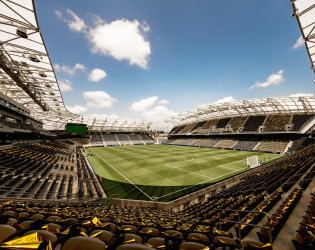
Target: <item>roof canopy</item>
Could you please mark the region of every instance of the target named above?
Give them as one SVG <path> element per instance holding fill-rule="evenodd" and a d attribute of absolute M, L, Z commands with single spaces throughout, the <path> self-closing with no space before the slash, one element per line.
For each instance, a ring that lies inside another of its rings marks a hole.
<path fill-rule="evenodd" d="M 94 129 L 99 129 L 110 128 L 114 130 L 147 130 L 151 123 L 135 121 L 124 121 L 85 117 L 72 113 L 65 107 L 56 77 L 39 27 L 35 9 L 34 0 L 0 0 L 0 91 L 7 95 L 19 103 L 30 109 L 31 114 L 34 118 L 42 121 L 47 125 L 56 128 L 63 128 L 67 122 L 77 123 L 81 122 L 89 125 Z"/>
<path fill-rule="evenodd" d="M 293 8 L 293 14 L 296 18 L 302 34 L 309 57 L 311 61 L 311 67 L 314 71 L 315 74 L 315 1 L 313 0 L 291 0 Z"/>
<path fill-rule="evenodd" d="M 203 121 L 207 120 L 253 115 L 251 116 L 274 114 L 288 114 L 297 113 L 295 114 L 315 113 L 315 98 L 307 97 L 281 97 L 277 98 L 266 98 L 246 100 L 227 102 L 215 104 L 205 105 L 193 110 L 187 111 L 172 117 L 167 121 L 172 123 L 176 126 L 189 123 Z"/>

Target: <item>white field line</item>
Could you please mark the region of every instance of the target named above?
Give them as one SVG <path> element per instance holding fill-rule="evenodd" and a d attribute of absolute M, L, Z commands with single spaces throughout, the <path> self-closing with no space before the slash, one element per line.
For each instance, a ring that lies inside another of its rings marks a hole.
<path fill-rule="evenodd" d="M 126 180 L 129 182 L 141 192 L 147 197 L 151 200 L 152 200 L 150 196 L 145 193 L 145 192 L 132 182 L 126 177 L 115 168 L 106 161 L 96 153 L 92 150 L 91 151 L 95 154 L 104 162 L 119 174 Z"/>
<path fill-rule="evenodd" d="M 183 190 L 185 190 L 192 187 L 208 182 L 210 180 L 214 180 L 224 176 L 228 175 L 232 173 L 237 172 L 244 169 L 248 169 L 246 168 L 241 168 L 243 169 L 239 169 L 228 173 L 217 177 L 213 178 L 210 179 L 197 184 L 192 185 L 188 187 L 175 191 L 164 195 L 156 198 L 157 199 L 159 199 L 172 194 L 179 192 Z"/>
<path fill-rule="evenodd" d="M 193 185 L 190 186 L 173 192 L 166 194 L 155 199 L 159 199 L 172 194 L 182 191 L 195 186 L 208 182 L 210 180 L 205 180 L 207 181 L 204 181 L 200 183 Z M 219 176 L 216 177 L 211 179 L 211 180 L 215 180 L 224 176 L 228 175 L 232 173 L 237 172 L 244 169 L 247 169 L 247 167 L 239 169 L 236 170 L 223 175 Z M 282 156 L 277 156 L 270 159 L 271 160 L 276 158 L 280 158 Z M 229 164 L 231 163 L 228 163 L 224 164 L 221 165 L 215 167 L 217 167 L 228 164 Z M 237 162 L 238 162 L 238 161 L 234 161 Z M 240 161 L 242 160 L 238 160 Z"/>
<path fill-rule="evenodd" d="M 198 172 L 193 172 L 188 170 L 177 167 L 171 165 L 171 163 L 165 163 L 167 164 L 163 164 L 169 167 L 178 169 L 184 171 L 189 172 L 189 173 L 205 177 L 209 179 L 213 179 L 210 177 L 202 174 L 196 173 Z"/>
<path fill-rule="evenodd" d="M 152 198 L 149 196 L 143 191 L 129 180 L 123 175 L 113 167 L 100 157 L 103 161 L 111 167 L 123 177 L 149 198 L 151 200 L 156 200 L 175 193 L 185 190 L 190 188 L 207 182 L 210 180 L 215 180 L 219 178 L 223 177 L 232 173 L 237 172 L 244 169 L 247 169 L 247 167 L 235 170 L 234 168 L 223 167 L 223 166 L 237 162 L 241 161 L 245 161 L 245 159 L 243 159 L 236 161 L 223 164 L 217 166 L 213 168 L 215 168 L 219 167 L 228 169 L 233 171 L 217 177 L 213 178 L 194 172 L 169 165 L 171 164 L 190 161 L 200 159 L 213 157 L 213 155 L 209 155 L 211 156 L 204 157 L 200 157 L 194 158 L 190 160 L 186 160 L 182 161 L 168 163 L 164 164 L 169 167 L 175 168 L 188 172 L 202 176 L 208 178 L 208 179 L 204 181 L 187 187 L 170 193 L 164 195 L 159 197 L 156 197 Z M 152 150 L 141 150 L 132 148 L 131 151 L 145 151 L 152 152 Z M 274 157 L 269 159 L 266 162 L 276 158 L 280 158 L 282 156 L 276 156 Z M 161 151 L 166 151 L 167 150 L 165 150 L 157 149 L 154 150 Z M 132 147 L 126 147 L 123 149 L 129 150 L 128 149 Z M 114 148 L 110 148 L 116 150 L 120 150 L 122 149 Z M 176 149 L 175 150 L 182 151 L 185 149 Z M 173 150 L 175 149 L 170 150 L 172 149 L 168 150 L 167 151 L 175 151 Z"/>
<path fill-rule="evenodd" d="M 168 164 L 174 164 L 184 162 L 192 161 L 202 159 L 209 158 L 213 158 L 217 156 L 209 155 L 211 156 L 201 157 L 195 157 L 191 159 L 187 160 L 180 161 L 167 163 Z M 222 166 L 233 163 L 240 161 L 243 161 L 244 159 L 240 160 L 237 161 L 231 162 L 224 164 L 222 164 L 215 167 L 217 167 Z M 221 155 L 217 157 L 219 157 L 222 155 L 220 154 Z"/>
<path fill-rule="evenodd" d="M 264 162 L 268 163 L 270 161 L 274 159 L 277 159 L 282 157 L 281 153 L 280 155 L 278 155 L 272 158 L 265 160 Z"/>

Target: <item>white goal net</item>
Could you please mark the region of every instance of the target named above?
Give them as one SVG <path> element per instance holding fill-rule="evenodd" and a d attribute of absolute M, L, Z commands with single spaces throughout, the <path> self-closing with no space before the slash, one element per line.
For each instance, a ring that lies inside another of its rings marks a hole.
<path fill-rule="evenodd" d="M 247 157 L 247 167 L 251 168 L 255 168 L 255 167 L 259 166 L 259 162 L 258 157 L 256 154 L 255 156 Z"/>

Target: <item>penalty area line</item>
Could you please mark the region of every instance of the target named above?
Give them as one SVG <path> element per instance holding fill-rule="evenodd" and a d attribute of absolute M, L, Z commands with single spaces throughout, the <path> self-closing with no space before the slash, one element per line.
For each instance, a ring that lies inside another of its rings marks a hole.
<path fill-rule="evenodd" d="M 91 151 L 95 154 L 104 162 L 119 174 L 126 180 L 135 187 L 147 197 L 151 200 L 153 199 L 148 195 L 145 192 L 132 182 L 126 177 L 115 168 L 101 157 L 96 153 L 92 150 Z"/>
<path fill-rule="evenodd" d="M 172 168 L 179 169 L 179 170 L 188 172 L 192 174 L 198 175 L 209 179 L 209 178 L 212 179 L 211 177 L 201 174 L 194 172 L 184 169 L 170 165 L 173 163 L 165 163 L 167 164 L 163 164 L 165 165 Z"/>
<path fill-rule="evenodd" d="M 195 184 L 179 190 L 166 194 L 155 199 L 158 199 L 168 196 L 172 194 L 177 193 L 181 191 L 185 190 L 198 185 L 206 183 L 206 182 L 214 180 L 230 174 L 236 172 L 241 171 L 239 170 L 248 169 L 246 168 L 241 168 L 243 169 L 239 169 L 228 173 L 220 176 L 214 177 L 216 178 L 209 178 L 209 179 L 199 183 Z"/>

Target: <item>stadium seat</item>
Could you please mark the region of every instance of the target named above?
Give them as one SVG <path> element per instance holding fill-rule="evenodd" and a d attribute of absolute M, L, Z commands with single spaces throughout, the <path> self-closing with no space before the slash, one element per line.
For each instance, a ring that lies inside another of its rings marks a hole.
<path fill-rule="evenodd" d="M 105 230 L 97 229 L 99 230 L 94 230 L 90 233 L 89 237 L 90 235 L 90 237 L 100 232 L 102 232 L 101 235 L 101 237 L 97 236 L 97 238 L 98 238 L 107 242 L 107 243 L 111 242 L 111 241 L 113 238 L 113 234 L 110 232 Z"/>
<path fill-rule="evenodd" d="M 209 238 L 205 235 L 200 233 L 190 233 L 187 237 L 187 241 L 193 241 L 201 243 L 208 243 L 210 242 Z"/>
<path fill-rule="evenodd" d="M 9 225 L 1 224 L 0 225 L 0 243 L 1 243 L 7 238 L 15 233 L 16 233 L 17 230 L 13 227 Z"/>
<path fill-rule="evenodd" d="M 154 248 L 162 249 L 166 249 L 166 244 L 168 245 L 172 245 L 172 241 L 170 241 L 166 242 L 166 239 L 161 237 L 152 237 L 154 238 L 150 238 L 146 244 L 146 245 L 150 246 Z"/>
<path fill-rule="evenodd" d="M 78 237 L 73 237 L 67 240 L 62 247 L 61 250 L 102 250 L 106 249 L 106 247 L 105 243 L 98 239 L 97 239 L 89 237 L 76 236 Z"/>
<path fill-rule="evenodd" d="M 25 212 L 20 212 L 18 215 L 19 218 L 25 218 L 29 217 L 29 213 Z"/>
<path fill-rule="evenodd" d="M 142 243 L 142 238 L 139 236 L 134 234 L 126 233 L 125 235 L 124 233 L 123 243 L 133 243 L 131 244 L 135 243 L 140 244 Z"/>
<path fill-rule="evenodd" d="M 150 235 L 153 236 L 159 236 L 159 230 L 155 228 L 145 227 L 147 228 L 142 228 L 139 232 L 139 233 L 144 234 Z"/>
<path fill-rule="evenodd" d="M 31 230 L 24 234 L 24 235 L 28 235 L 36 232 L 42 237 L 42 240 L 51 241 L 49 242 L 53 243 L 57 240 L 57 236 L 55 234 L 48 231 L 40 230 Z"/>
<path fill-rule="evenodd" d="M 182 243 L 179 247 L 179 250 L 210 250 L 210 248 L 205 245 L 195 242 L 186 242 Z"/>
<path fill-rule="evenodd" d="M 243 240 L 241 243 L 242 247 L 245 250 L 263 249 L 272 249 L 271 245 L 269 244 L 265 244 L 261 242 L 257 241 L 249 240 Z"/>
<path fill-rule="evenodd" d="M 54 233 L 56 233 L 60 232 L 61 226 L 57 224 L 53 223 L 50 223 L 44 226 L 47 226 L 47 231 Z"/>
<path fill-rule="evenodd" d="M 156 249 L 151 247 L 150 247 L 146 245 L 140 244 L 123 244 L 125 245 L 121 245 L 116 249 L 119 250 L 149 250 Z"/>
<path fill-rule="evenodd" d="M 17 219 L 13 218 L 8 218 L 8 220 L 7 224 L 12 226 L 16 224 L 17 223 Z"/>
<path fill-rule="evenodd" d="M 3 215 L 14 216 L 15 214 L 15 212 L 13 211 L 6 211 L 1 214 Z"/>
<path fill-rule="evenodd" d="M 239 247 L 239 246 L 235 240 L 229 237 L 221 236 L 216 236 L 213 241 L 214 245 L 216 248 L 217 250 L 217 247 L 229 248 L 229 250 L 231 249 L 235 249 Z"/>
<path fill-rule="evenodd" d="M 30 219 L 38 220 L 39 219 L 43 219 L 45 216 L 42 214 L 32 214 L 34 215 L 30 216 Z"/>
<path fill-rule="evenodd" d="M 136 234 L 137 232 L 137 227 L 136 227 L 132 225 L 122 225 L 121 228 L 121 230 L 125 231 L 129 233 L 133 233 Z"/>
<path fill-rule="evenodd" d="M 61 217 L 57 216 L 50 216 L 46 219 L 49 221 L 56 222 L 57 221 L 61 221 L 62 220 Z"/>
<path fill-rule="evenodd" d="M 35 221 L 28 220 L 26 220 L 20 223 L 20 227 L 23 229 L 27 229 L 32 226 L 30 225 Z"/>

